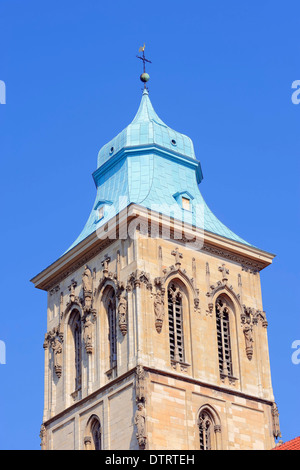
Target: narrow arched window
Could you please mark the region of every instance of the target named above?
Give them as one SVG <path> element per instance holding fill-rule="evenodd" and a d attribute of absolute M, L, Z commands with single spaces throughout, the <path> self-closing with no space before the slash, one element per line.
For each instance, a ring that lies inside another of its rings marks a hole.
<path fill-rule="evenodd" d="M 73 340 L 73 352 L 72 356 L 74 381 L 75 391 L 81 390 L 82 374 L 82 356 L 81 351 L 82 343 L 81 334 L 82 336 L 81 319 L 80 314 L 78 310 L 75 310 L 72 314 L 70 318 L 70 326 L 72 334 Z"/>
<path fill-rule="evenodd" d="M 209 414 L 205 411 L 204 411 L 200 413 L 198 423 L 199 428 L 199 432 L 200 450 L 211 450 L 212 448 L 212 439 L 213 427 L 213 423 L 211 418 Z"/>
<path fill-rule="evenodd" d="M 222 376 L 231 376 L 233 375 L 231 347 L 230 334 L 230 320 L 229 315 L 230 309 L 225 299 L 221 297 L 216 300 L 216 316 L 217 338 L 218 349 L 219 371 Z"/>
<path fill-rule="evenodd" d="M 173 283 L 169 285 L 168 292 L 168 311 L 169 329 L 169 333 L 170 355 L 171 361 L 178 362 L 185 362 L 184 353 L 184 347 L 183 324 L 182 293 L 180 289 L 177 285 Z"/>
<path fill-rule="evenodd" d="M 110 368 L 115 367 L 117 362 L 117 339 L 116 316 L 116 306 L 115 293 L 113 289 L 111 289 L 110 294 L 107 305 L 108 323 L 109 327 L 108 336 L 109 343 L 110 363 Z"/>
<path fill-rule="evenodd" d="M 100 450 L 102 449 L 101 440 L 101 424 L 99 418 L 95 415 L 93 415 L 89 420 L 87 426 L 86 433 L 86 437 L 85 435 L 84 440 L 85 450 Z"/>
<path fill-rule="evenodd" d="M 94 420 L 91 426 L 91 427 L 92 447 L 93 445 L 94 450 L 101 450 L 101 426 L 99 420 L 95 419 Z"/>

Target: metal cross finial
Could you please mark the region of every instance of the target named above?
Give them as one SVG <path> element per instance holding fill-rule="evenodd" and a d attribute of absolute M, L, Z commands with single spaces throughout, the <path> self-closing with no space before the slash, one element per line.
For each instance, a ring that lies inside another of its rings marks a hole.
<path fill-rule="evenodd" d="M 152 63 L 151 61 L 145 58 L 145 52 L 144 54 L 145 48 L 145 43 L 144 46 L 143 46 L 139 48 L 139 52 L 142 52 L 142 57 L 137 55 L 136 57 L 142 60 L 143 62 L 143 72 L 140 77 L 141 80 L 144 84 L 144 90 L 146 87 L 146 83 L 149 79 L 150 78 L 148 74 L 146 73 L 146 69 L 145 62 Z"/>

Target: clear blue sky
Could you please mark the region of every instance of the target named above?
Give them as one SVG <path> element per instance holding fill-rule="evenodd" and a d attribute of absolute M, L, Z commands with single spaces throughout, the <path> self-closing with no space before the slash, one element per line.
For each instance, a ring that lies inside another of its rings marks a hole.
<path fill-rule="evenodd" d="M 95 189 L 92 177 L 100 147 L 125 127 L 135 115 L 141 98 L 141 64 L 136 57 L 139 48 L 145 41 L 147 54 L 151 60 L 149 89 L 152 103 L 159 116 L 171 127 L 191 137 L 204 174 L 201 191 L 206 201 L 215 214 L 236 233 L 251 243 L 277 255 L 273 264 L 262 272 L 263 301 L 269 323 L 268 331 L 273 387 L 280 414 L 281 429 L 285 441 L 300 435 L 299 375 L 300 366 L 292 363 L 292 342 L 300 339 L 299 316 L 299 194 L 300 106 L 291 103 L 292 81 L 300 79 L 299 1 L 215 0 L 112 1 L 88 0 L 0 0 L 0 79 L 6 83 L 6 105 L 0 105 L 1 207 L 1 308 L 0 339 L 6 343 L 6 364 L 0 366 L 0 449 L 39 449 L 39 432 L 42 419 L 44 351 L 42 347 L 46 325 L 46 293 L 35 289 L 29 281 L 36 274 L 53 262 L 71 245 L 85 224 L 95 197 Z"/>

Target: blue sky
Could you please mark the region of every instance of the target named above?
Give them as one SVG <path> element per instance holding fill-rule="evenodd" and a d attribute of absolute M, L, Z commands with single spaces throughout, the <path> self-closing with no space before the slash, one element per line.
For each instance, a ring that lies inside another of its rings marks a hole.
<path fill-rule="evenodd" d="M 299 282 L 299 142 L 300 106 L 291 103 L 292 81 L 300 79 L 299 2 L 215 0 L 132 1 L 0 0 L 0 79 L 6 83 L 6 105 L 0 105 L 1 250 L 2 254 L 0 339 L 6 343 L 6 365 L 0 363 L 0 449 L 39 449 L 39 435 L 43 406 L 43 341 L 46 330 L 46 293 L 34 289 L 30 279 L 58 258 L 73 242 L 82 230 L 94 201 L 95 189 L 91 174 L 95 170 L 98 150 L 134 118 L 141 98 L 141 64 L 136 57 L 139 48 L 145 41 L 147 55 L 151 60 L 149 89 L 152 103 L 159 117 L 171 127 L 191 137 L 204 174 L 200 189 L 207 203 L 219 219 L 248 242 L 277 255 L 272 265 L 261 274 L 264 309 L 269 323 L 268 332 L 273 387 L 280 414 L 281 428 L 284 442 L 300 435 L 299 375 L 300 366 L 292 363 L 292 343 L 300 338 L 298 286 Z"/>

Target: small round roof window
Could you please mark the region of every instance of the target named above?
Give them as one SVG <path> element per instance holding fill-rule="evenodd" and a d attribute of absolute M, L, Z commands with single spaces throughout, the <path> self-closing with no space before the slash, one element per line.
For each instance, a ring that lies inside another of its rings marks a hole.
<path fill-rule="evenodd" d="M 177 145 L 177 143 L 175 139 L 172 139 L 171 142 L 172 145 L 175 146 Z"/>
<path fill-rule="evenodd" d="M 111 147 L 110 150 L 109 154 L 110 153 L 111 155 L 114 151 L 114 147 Z"/>

